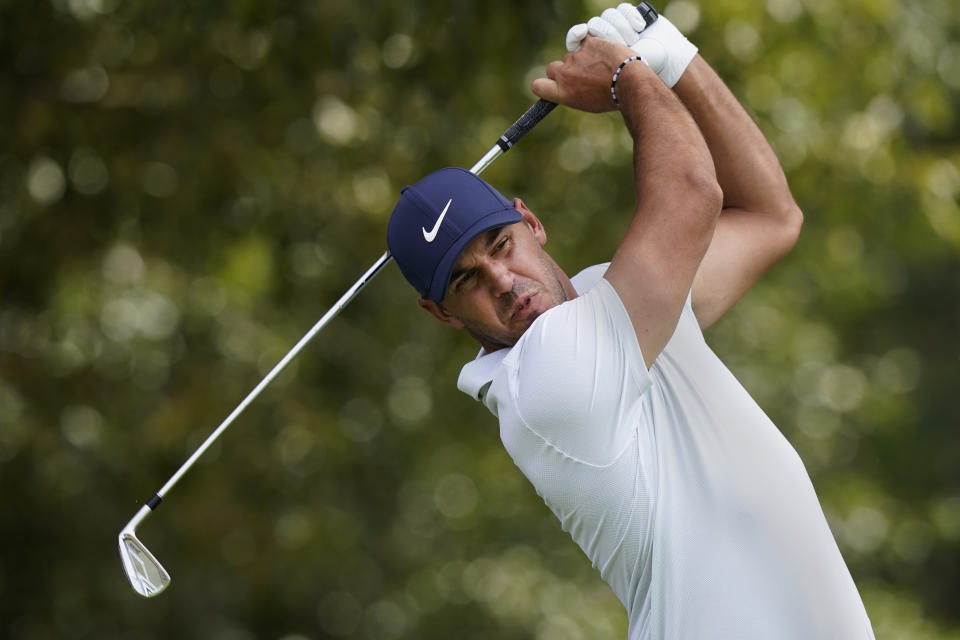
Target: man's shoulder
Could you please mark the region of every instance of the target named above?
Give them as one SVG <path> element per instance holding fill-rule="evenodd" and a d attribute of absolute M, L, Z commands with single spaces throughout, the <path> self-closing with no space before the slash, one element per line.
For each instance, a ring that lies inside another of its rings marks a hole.
<path fill-rule="evenodd" d="M 610 263 L 604 263 L 588 267 L 577 273 L 571 280 L 580 297 L 566 302 L 549 310 L 536 320 L 513 347 L 506 348 L 490 353 L 481 350 L 477 357 L 463 365 L 458 381 L 458 388 L 475 399 L 486 403 L 487 392 L 492 382 L 504 364 L 510 369 L 519 369 L 522 362 L 528 365 L 524 369 L 531 371 L 541 371 L 543 363 L 548 368 L 561 366 L 560 360 L 567 359 L 576 352 L 574 348 L 579 336 L 583 335 L 587 320 L 595 320 L 590 313 L 584 313 L 583 306 L 596 296 L 605 293 L 602 288 L 596 289 Z"/>
<path fill-rule="evenodd" d="M 582 270 L 572 277 L 571 281 L 578 293 L 582 295 L 594 287 L 600 280 L 611 263 L 607 262 L 588 267 Z"/>
<path fill-rule="evenodd" d="M 568 457 L 594 465 L 605 465 L 620 455 L 631 436 L 642 398 L 651 385 L 629 318 L 610 284 L 601 279 L 606 265 L 590 269 L 576 286 L 581 295 L 552 309 L 536 320 L 502 361 L 502 382 L 494 381 L 491 391 L 510 412 L 500 412 L 502 439 L 513 456 L 520 449 L 517 442 L 528 442 L 531 434 Z M 586 277 L 592 280 L 590 288 L 580 288 Z"/>

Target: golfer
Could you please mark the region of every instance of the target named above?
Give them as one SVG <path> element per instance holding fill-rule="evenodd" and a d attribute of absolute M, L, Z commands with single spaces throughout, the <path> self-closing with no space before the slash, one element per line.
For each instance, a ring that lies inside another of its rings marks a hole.
<path fill-rule="evenodd" d="M 462 169 L 443 169 L 404 189 L 388 226 L 388 246 L 406 278 L 420 293 L 419 305 L 442 323 L 469 332 L 482 346 L 479 356 L 464 366 L 457 385 L 497 415 L 503 444 L 514 461 L 627 609 L 630 639 L 855 640 L 874 638 L 869 619 L 798 454 L 703 339 L 702 330 L 719 320 L 796 241 L 802 220 L 777 159 L 755 124 L 693 46 L 663 16 L 646 29 L 631 5 L 621 5 L 568 32 L 568 56 L 551 64 L 531 88 L 539 97 L 591 113 L 618 110 L 633 139 L 636 210 L 610 261 L 569 277 L 544 249 L 547 237 L 543 223 L 521 199 L 507 200 L 490 185 Z M 619 223 L 610 210 L 591 211 L 596 228 Z"/>

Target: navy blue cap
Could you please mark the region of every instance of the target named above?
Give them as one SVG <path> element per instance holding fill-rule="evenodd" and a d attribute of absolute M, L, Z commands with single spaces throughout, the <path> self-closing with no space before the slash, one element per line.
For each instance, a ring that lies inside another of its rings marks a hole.
<path fill-rule="evenodd" d="M 443 300 L 454 264 L 467 244 L 485 231 L 521 221 L 522 216 L 505 197 L 483 180 L 464 169 L 451 167 L 430 174 L 411 186 L 405 187 L 389 221 L 387 233 L 388 248 L 404 276 L 423 297 L 439 303 Z"/>

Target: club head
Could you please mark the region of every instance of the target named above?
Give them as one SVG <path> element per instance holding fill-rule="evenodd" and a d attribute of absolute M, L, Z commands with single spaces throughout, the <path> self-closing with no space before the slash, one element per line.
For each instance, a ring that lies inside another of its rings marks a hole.
<path fill-rule="evenodd" d="M 150 551 L 137 539 L 134 531 L 126 529 L 119 534 L 119 549 L 122 562 L 128 578 L 134 590 L 143 597 L 151 597 L 157 595 L 169 586 L 171 579 L 169 574 Z"/>

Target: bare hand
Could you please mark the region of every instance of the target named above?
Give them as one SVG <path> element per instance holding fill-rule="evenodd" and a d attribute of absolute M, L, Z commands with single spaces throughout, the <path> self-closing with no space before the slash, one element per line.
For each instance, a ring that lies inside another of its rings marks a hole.
<path fill-rule="evenodd" d="M 635 54 L 626 46 L 590 36 L 582 41 L 581 49 L 574 53 L 567 54 L 562 61 L 554 61 L 547 66 L 545 78 L 537 78 L 532 85 L 532 91 L 539 97 L 584 111 L 597 113 L 615 110 L 617 106 L 611 97 L 610 85 L 613 74 L 623 60 Z"/>

